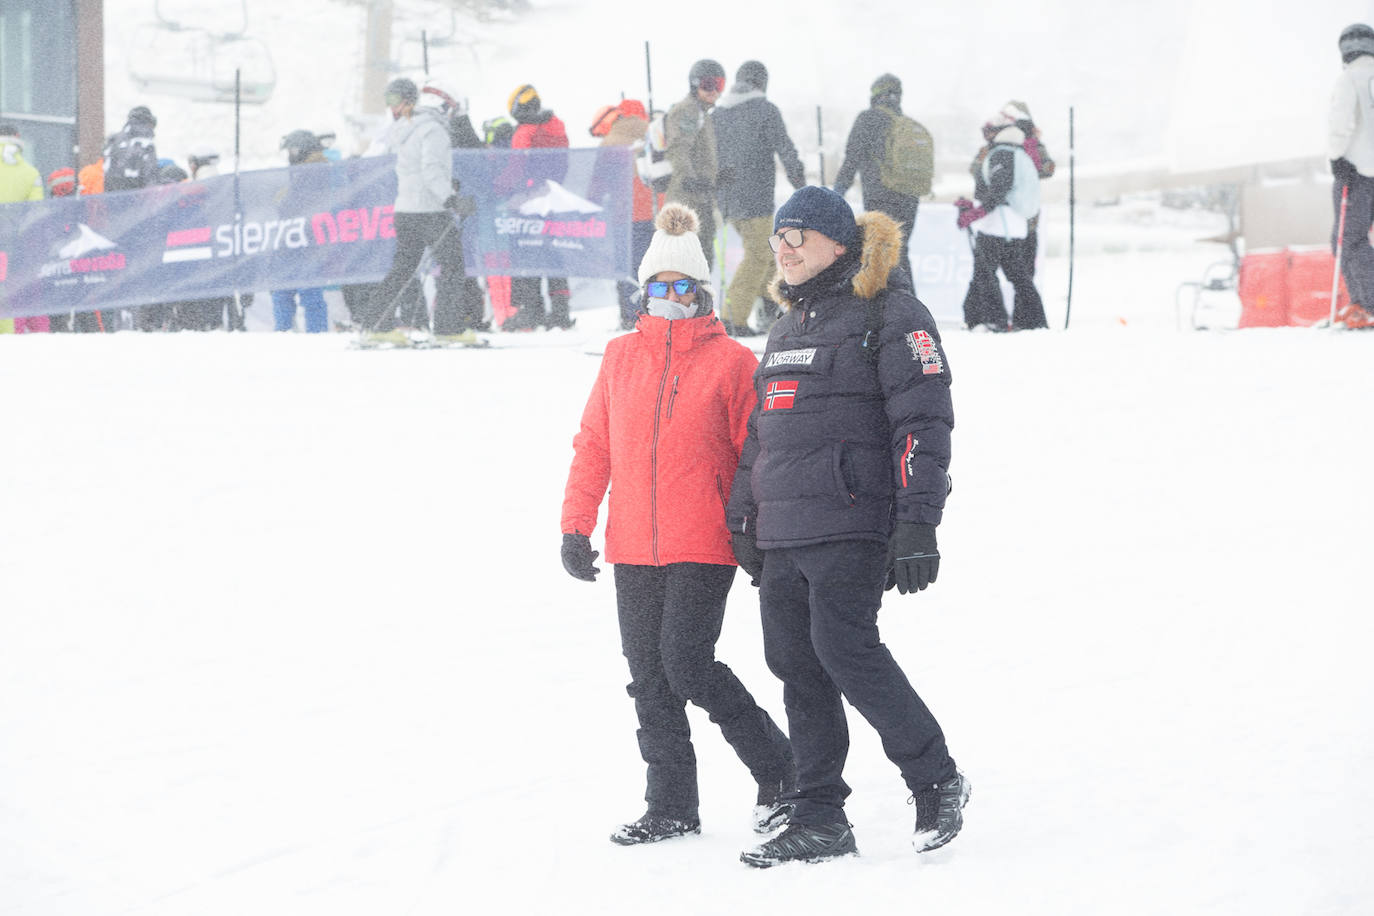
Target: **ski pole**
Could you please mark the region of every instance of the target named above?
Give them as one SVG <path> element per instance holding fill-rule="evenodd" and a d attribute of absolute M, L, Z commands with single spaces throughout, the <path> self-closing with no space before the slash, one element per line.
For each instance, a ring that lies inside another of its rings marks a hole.
<path fill-rule="evenodd" d="M 1340 275 L 1340 266 L 1342 254 L 1344 229 L 1347 207 L 1349 186 L 1347 182 L 1342 189 L 1341 204 L 1338 222 L 1337 242 L 1335 256 L 1330 304 L 1330 327 L 1335 328 L 1337 299 Z"/>
<path fill-rule="evenodd" d="M 1074 134 L 1074 108 L 1070 105 L 1069 112 L 1069 215 L 1068 280 L 1066 300 L 1065 329 L 1069 327 L 1073 281 L 1075 231 L 1075 157 Z"/>
<path fill-rule="evenodd" d="M 396 308 L 402 297 L 419 276 L 417 263 L 416 268 L 384 309 L 372 316 L 371 321 L 361 324 L 359 330 L 359 342 L 365 333 L 374 332 L 385 316 L 394 314 Z M 449 223 L 432 244 L 427 246 L 433 252 L 437 252 L 449 233 L 460 221 L 456 218 L 451 218 Z"/>
<path fill-rule="evenodd" d="M 817 119 L 818 141 L 819 175 L 819 184 L 824 187 L 827 183 L 825 173 L 825 162 L 823 142 L 822 109 L 819 104 L 816 109 Z"/>
<path fill-rule="evenodd" d="M 234 173 L 233 188 L 236 225 L 242 218 L 240 175 L 241 100 L 241 69 L 235 69 L 235 94 Z M 233 295 L 228 317 L 228 333 L 237 330 L 246 330 L 246 324 L 239 285 L 239 253 L 235 251 L 234 275 L 235 281 Z"/>
<path fill-rule="evenodd" d="M 646 39 L 645 44 L 646 80 L 646 86 L 649 117 L 651 121 L 654 113 L 652 93 L 652 73 L 650 47 L 650 42 Z"/>

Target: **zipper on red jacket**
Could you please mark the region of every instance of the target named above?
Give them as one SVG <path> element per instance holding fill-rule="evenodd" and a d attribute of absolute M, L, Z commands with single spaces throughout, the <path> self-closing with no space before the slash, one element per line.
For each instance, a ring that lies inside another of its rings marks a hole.
<path fill-rule="evenodd" d="M 663 401 L 664 391 L 671 368 L 671 348 L 672 322 L 669 320 L 665 345 L 665 365 L 658 389 L 655 407 L 653 435 L 651 443 L 651 488 L 650 492 L 651 510 L 651 548 L 654 564 L 660 566 L 657 546 L 658 538 L 657 513 L 657 448 L 659 437 L 660 419 L 663 415 Z M 675 378 L 673 392 L 675 396 L 676 384 Z M 669 407 L 670 412 L 672 401 L 670 396 Z"/>
<path fill-rule="evenodd" d="M 675 375 L 673 379 L 673 384 L 667 407 L 667 417 L 671 419 L 673 412 L 673 408 L 678 391 L 678 383 L 681 376 Z"/>

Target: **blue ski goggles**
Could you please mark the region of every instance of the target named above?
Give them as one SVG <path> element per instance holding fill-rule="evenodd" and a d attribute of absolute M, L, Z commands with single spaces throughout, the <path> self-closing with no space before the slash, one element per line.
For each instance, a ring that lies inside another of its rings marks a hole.
<path fill-rule="evenodd" d="M 645 291 L 650 298 L 666 298 L 670 289 L 680 296 L 685 296 L 696 292 L 698 288 L 698 281 L 688 278 L 683 278 L 672 281 L 666 281 L 650 280 L 645 285 Z"/>

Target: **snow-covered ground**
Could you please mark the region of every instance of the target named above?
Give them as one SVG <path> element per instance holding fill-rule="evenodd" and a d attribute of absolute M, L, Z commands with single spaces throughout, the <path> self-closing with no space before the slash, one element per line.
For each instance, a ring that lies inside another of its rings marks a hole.
<path fill-rule="evenodd" d="M 754 787 L 713 726 L 693 709 L 701 767 L 703 835 L 644 849 L 612 846 L 609 830 L 642 812 L 642 778 L 608 571 L 592 586 L 567 578 L 558 560 L 558 510 L 578 417 L 615 318 L 597 284 L 578 284 L 575 331 L 496 336 L 488 351 L 356 352 L 345 335 L 33 335 L 0 337 L 0 390 L 9 391 L 0 512 L 0 914 L 177 916 L 704 912 L 1365 914 L 1371 910 L 1374 742 L 1367 551 L 1374 500 L 1363 473 L 1374 431 L 1358 404 L 1374 382 L 1370 334 L 1298 330 L 1180 331 L 1174 293 L 1224 255 L 1216 217 L 1129 199 L 1112 208 L 1079 203 L 1071 329 L 1064 331 L 1067 211 L 1050 204 L 1038 279 L 1054 330 L 1005 336 L 946 330 L 958 422 L 940 582 L 919 596 L 893 596 L 881 619 L 885 639 L 940 719 L 974 790 L 964 833 L 943 852 L 915 857 L 905 787 L 857 716 L 847 774 L 860 858 L 758 872 L 740 864 Z M 1024 96 L 1048 124 L 1081 88 L 1080 112 L 1163 123 L 1131 73 L 1167 74 L 1185 50 L 1167 41 L 1183 5 L 1158 4 L 1125 35 L 1103 8 L 988 5 L 1018 26 L 1078 40 L 1032 56 L 1058 74 L 1041 93 L 991 80 L 939 83 L 977 31 L 953 4 L 932 4 L 920 53 L 870 48 L 889 5 L 866 0 L 838 25 L 805 4 L 744 10 L 708 34 L 712 10 L 655 24 L 552 8 L 545 29 L 484 37 L 471 97 L 480 120 L 520 82 L 554 85 L 561 65 L 542 56 L 554 34 L 575 45 L 574 103 L 543 89 L 576 135 L 607 92 L 608 47 L 639 25 L 670 75 L 710 52 L 732 69 L 754 55 L 771 65 L 780 106 L 852 98 L 885 68 L 969 113 Z M 278 53 L 281 106 L 254 110 L 253 159 L 275 166 L 275 140 L 306 114 L 343 112 L 360 48 L 358 5 L 252 3 L 251 18 L 334 44 L 336 55 Z M 719 654 L 781 721 L 780 687 L 762 663 L 756 593 L 741 577 L 733 594 Z M 227 145 L 226 108 L 166 99 L 154 104 L 171 154 L 215 129 Z M 1319 34 L 1322 83 L 1335 72 L 1334 33 L 1364 7 L 1331 1 L 1284 35 Z M 1136 154 L 1126 120 L 1080 148 Z M 106 0 L 113 42 L 150 1 Z M 112 118 L 140 100 L 115 79 L 125 63 L 109 48 Z M 626 50 L 625 81 L 638 80 L 642 36 Z M 1244 41 L 1224 41 L 1204 64 L 1221 67 Z M 1201 4 L 1190 20 L 1214 25 L 1226 4 Z M 1233 295 L 1208 302 L 1226 326 Z M 1277 56 L 1255 78 L 1295 64 Z"/>
<path fill-rule="evenodd" d="M 0 337 L 0 386 L 9 393 L 0 583 L 0 912 L 36 916 L 243 914 L 778 912 L 1353 914 L 1370 911 L 1374 748 L 1367 548 L 1374 498 L 1361 473 L 1374 433 L 1355 402 L 1374 382 L 1369 335 L 1293 329 L 1217 332 L 1175 331 L 1172 291 L 1214 255 L 1175 243 L 1149 244 L 1137 222 L 1127 251 L 1106 246 L 1079 259 L 1072 328 L 1002 336 L 946 331 L 958 421 L 940 581 L 921 596 L 889 598 L 883 636 L 939 717 L 975 790 L 962 837 L 933 857 L 914 856 L 904 786 L 858 718 L 847 772 L 859 859 L 757 872 L 736 861 L 750 833 L 751 780 L 702 713 L 693 709 L 702 779 L 703 836 L 647 848 L 613 847 L 608 831 L 642 812 L 642 778 L 608 572 L 593 586 L 567 578 L 558 561 L 558 513 L 574 429 L 615 316 L 583 300 L 574 332 L 498 335 L 489 351 L 354 352 L 345 335 L 67 335 Z M 781 719 L 780 687 L 762 664 L 756 591 L 737 581 L 719 654 Z M 1039 273 L 1046 290 L 1064 284 L 1065 263 L 1050 256 Z M 1054 325 L 1063 301 L 1047 294 Z"/>

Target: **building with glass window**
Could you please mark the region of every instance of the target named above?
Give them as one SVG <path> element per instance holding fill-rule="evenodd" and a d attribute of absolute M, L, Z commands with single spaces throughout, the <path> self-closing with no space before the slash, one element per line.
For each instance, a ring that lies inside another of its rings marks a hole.
<path fill-rule="evenodd" d="M 100 157 L 104 139 L 103 0 L 3 0 L 0 4 L 0 122 L 16 125 L 25 144 L 25 157 L 45 176 L 60 167 L 80 168 Z"/>

